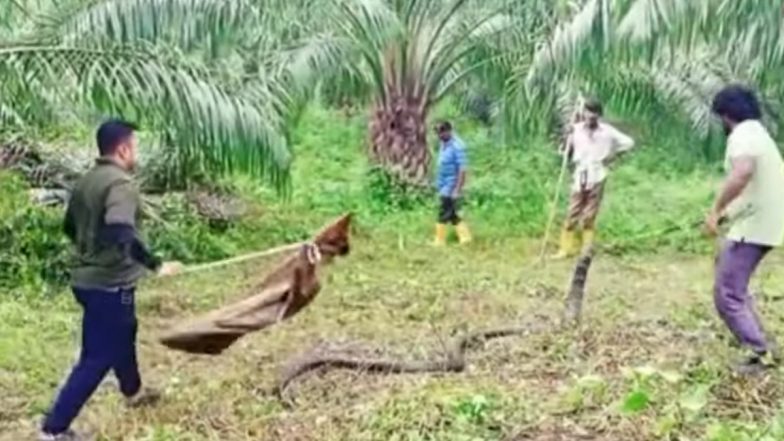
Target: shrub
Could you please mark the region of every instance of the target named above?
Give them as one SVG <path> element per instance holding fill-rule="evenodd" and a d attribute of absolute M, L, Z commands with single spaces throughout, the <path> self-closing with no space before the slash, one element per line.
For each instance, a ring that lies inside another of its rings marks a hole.
<path fill-rule="evenodd" d="M 66 264 L 68 257 L 67 241 L 62 233 L 62 221 L 63 209 L 38 207 L 31 204 L 24 181 L 13 173 L 0 171 L 0 243 L 0 288 L 16 294 L 25 288 L 43 292 L 47 286 L 64 282 L 67 277 Z"/>

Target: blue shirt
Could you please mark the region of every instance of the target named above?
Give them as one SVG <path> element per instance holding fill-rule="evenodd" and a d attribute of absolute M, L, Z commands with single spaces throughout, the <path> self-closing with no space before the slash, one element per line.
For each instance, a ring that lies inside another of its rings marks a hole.
<path fill-rule="evenodd" d="M 467 165 L 467 161 L 464 144 L 457 136 L 453 135 L 447 142 L 442 141 L 438 159 L 438 165 L 436 183 L 436 187 L 440 196 L 449 197 L 453 194 L 457 184 L 460 171 L 465 169 Z"/>

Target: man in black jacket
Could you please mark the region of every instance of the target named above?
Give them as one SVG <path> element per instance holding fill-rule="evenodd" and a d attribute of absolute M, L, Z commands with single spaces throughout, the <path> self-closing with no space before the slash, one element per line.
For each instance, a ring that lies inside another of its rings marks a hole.
<path fill-rule="evenodd" d="M 84 311 L 82 326 L 82 347 L 80 357 L 44 421 L 40 437 L 41 441 L 75 441 L 83 439 L 70 429 L 70 425 L 108 372 L 113 371 L 118 380 L 121 391 L 131 406 L 152 404 L 158 400 L 160 393 L 142 386 L 136 358 L 136 344 L 135 287 L 139 279 L 149 271 L 164 275 L 176 273 L 181 268 L 177 262 L 163 263 L 148 250 L 138 235 L 140 195 L 132 176 L 136 161 L 137 139 L 135 133 L 136 125 L 120 120 L 110 120 L 101 125 L 97 133 L 97 142 L 100 155 L 95 165 L 75 186 L 65 217 L 64 230 L 74 246 L 74 259 L 71 269 L 71 284 L 76 299 Z"/>

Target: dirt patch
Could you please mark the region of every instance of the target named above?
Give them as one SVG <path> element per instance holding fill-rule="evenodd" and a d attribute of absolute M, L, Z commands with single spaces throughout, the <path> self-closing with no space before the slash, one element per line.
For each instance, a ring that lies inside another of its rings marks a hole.
<path fill-rule="evenodd" d="M 537 427 L 539 428 L 527 430 L 523 433 L 519 433 L 504 441 L 623 441 L 616 438 L 610 438 L 596 434 L 588 430 L 580 428 Z"/>

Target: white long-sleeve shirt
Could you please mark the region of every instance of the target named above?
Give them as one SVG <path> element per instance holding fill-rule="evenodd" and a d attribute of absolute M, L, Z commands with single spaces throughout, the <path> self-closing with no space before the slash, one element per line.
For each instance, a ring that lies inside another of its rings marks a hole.
<path fill-rule="evenodd" d="M 588 190 L 596 184 L 605 181 L 607 171 L 604 161 L 617 153 L 630 150 L 634 145 L 634 140 L 605 122 L 599 122 L 597 128 L 591 129 L 584 121 L 574 125 L 573 130 L 569 137 L 568 144 L 572 150 L 572 161 L 575 165 L 573 186 L 573 191 Z"/>

